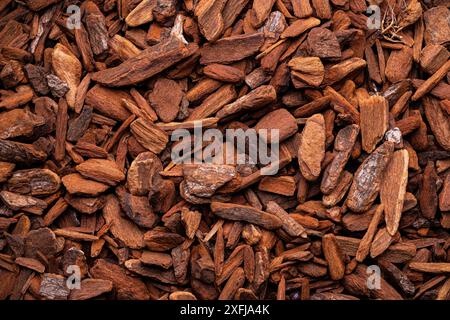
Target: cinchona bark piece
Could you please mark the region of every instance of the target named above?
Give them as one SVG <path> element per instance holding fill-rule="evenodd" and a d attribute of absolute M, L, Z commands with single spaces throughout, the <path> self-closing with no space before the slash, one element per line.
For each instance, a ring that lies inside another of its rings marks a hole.
<path fill-rule="evenodd" d="M 264 33 L 254 33 L 252 34 L 248 34 L 238 35 L 220 39 L 215 43 L 205 45 L 202 49 L 200 63 L 202 64 L 221 63 L 225 63 L 225 64 L 241 60 L 250 56 L 257 52 L 264 42 Z"/>
<path fill-rule="evenodd" d="M 368 98 L 360 101 L 360 122 L 362 141 L 362 149 L 370 154 L 375 148 L 378 142 L 382 139 L 384 134 L 388 128 L 389 113 L 389 109 L 387 101 L 384 97 L 378 96 L 372 96 Z"/>
<path fill-rule="evenodd" d="M 385 169 L 391 157 L 394 150 L 394 142 L 386 141 L 371 154 L 360 166 L 356 172 L 347 199 L 347 205 L 349 209 L 355 212 L 363 212 L 369 209 L 377 196 L 379 191 Z"/>
<path fill-rule="evenodd" d="M 341 129 L 336 136 L 334 144 L 334 157 L 331 163 L 327 167 L 324 172 L 320 188 L 324 194 L 328 194 L 332 192 L 337 185 L 342 172 L 349 158 L 359 133 L 360 129 L 358 125 L 352 124 Z"/>
<path fill-rule="evenodd" d="M 57 44 L 53 50 L 52 57 L 52 65 L 55 72 L 58 77 L 65 82 L 66 82 L 70 89 L 67 93 L 66 97 L 67 103 L 71 108 L 74 108 L 75 104 L 76 93 L 81 76 L 82 67 L 80 62 L 73 54 L 68 48 L 61 44 Z"/>
<path fill-rule="evenodd" d="M 151 47 L 143 51 L 138 55 L 125 61 L 117 67 L 110 68 L 97 72 L 92 75 L 93 80 L 106 86 L 115 87 L 130 85 L 138 83 L 164 70 L 193 53 L 181 40 L 175 38 L 165 42 L 161 43 Z"/>
<path fill-rule="evenodd" d="M 345 274 L 345 265 L 343 260 L 343 256 L 338 244 L 336 238 L 333 234 L 327 234 L 322 237 L 322 247 L 324 254 L 325 258 L 328 263 L 329 273 L 332 280 L 339 280 L 343 278 Z"/>
<path fill-rule="evenodd" d="M 276 216 L 254 208 L 249 206 L 241 205 L 231 203 L 213 202 L 211 204 L 211 209 L 214 214 L 222 218 L 230 220 L 239 221 L 245 221 L 262 227 L 268 229 L 276 229 L 282 227 L 282 221 Z"/>
<path fill-rule="evenodd" d="M 299 166 L 303 176 L 310 181 L 315 181 L 320 176 L 321 170 L 321 164 L 325 154 L 325 124 L 323 116 L 320 114 L 316 114 L 308 119 L 302 134 L 301 142 L 298 155 Z"/>
<path fill-rule="evenodd" d="M 409 156 L 408 151 L 404 149 L 405 150 L 399 150 L 394 153 L 386 169 L 383 180 L 381 185 L 380 194 L 381 203 L 384 205 L 385 218 L 387 231 L 393 236 L 397 232 L 402 212 L 408 177 L 408 170 Z"/>

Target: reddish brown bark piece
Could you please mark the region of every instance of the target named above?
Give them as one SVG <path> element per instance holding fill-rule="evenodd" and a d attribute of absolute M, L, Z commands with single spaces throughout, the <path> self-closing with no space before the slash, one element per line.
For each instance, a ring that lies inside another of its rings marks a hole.
<path fill-rule="evenodd" d="M 225 82 L 238 83 L 244 80 L 245 74 L 239 69 L 234 67 L 221 64 L 210 64 L 205 67 L 203 71 L 205 75 L 213 79 Z"/>
<path fill-rule="evenodd" d="M 174 120 L 177 116 L 179 111 L 180 105 L 183 95 L 182 89 L 177 82 L 166 78 L 159 78 L 155 84 L 152 92 L 149 96 L 149 100 L 151 105 L 155 110 L 159 118 L 164 122 L 170 122 Z"/>
<path fill-rule="evenodd" d="M 307 40 L 308 48 L 309 52 L 312 56 L 316 56 L 320 58 L 330 59 L 339 58 L 341 57 L 341 50 L 340 45 L 334 33 L 326 28 L 317 27 L 319 28 L 314 28 L 309 32 Z"/>
<path fill-rule="evenodd" d="M 15 211 L 20 210 L 38 215 L 41 215 L 47 206 L 46 202 L 37 198 L 30 196 L 23 195 L 7 191 L 0 191 L 0 198 L 6 206 Z"/>
<path fill-rule="evenodd" d="M 132 122 L 130 126 L 131 132 L 135 137 L 138 142 L 145 148 L 153 153 L 158 154 L 165 148 L 168 142 L 168 138 L 167 133 L 162 130 L 152 123 L 150 123 L 141 118 L 140 118 Z"/>
<path fill-rule="evenodd" d="M 283 209 L 275 202 L 271 201 L 267 205 L 267 212 L 271 213 L 280 218 L 283 224 L 282 224 L 281 228 L 285 231 L 291 236 L 296 237 L 302 236 L 304 239 L 307 235 L 305 229 L 298 223 Z"/>
<path fill-rule="evenodd" d="M 216 191 L 219 188 L 236 176 L 236 172 L 234 167 L 229 165 L 220 165 L 208 164 L 194 165 L 185 164 L 183 167 L 183 174 L 184 178 L 183 184 L 185 192 L 194 196 L 207 198 L 212 196 Z"/>
<path fill-rule="evenodd" d="M 387 166 L 393 152 L 394 147 L 394 143 L 387 141 L 375 150 L 360 166 L 356 172 L 347 199 L 347 205 L 353 212 L 362 212 L 367 210 L 374 201 L 378 194 L 383 177 L 383 174 Z"/>
<path fill-rule="evenodd" d="M 163 170 L 162 164 L 159 158 L 154 154 L 150 152 L 142 152 L 137 156 L 131 164 L 128 170 L 127 175 L 127 186 L 132 195 L 143 196 L 155 191 L 161 181 L 161 176 L 160 178 L 159 172 Z"/>
<path fill-rule="evenodd" d="M 259 134 L 261 139 L 270 143 L 270 141 L 279 142 L 283 141 L 294 134 L 298 131 L 298 127 L 297 123 L 295 119 L 288 110 L 284 109 L 279 109 L 269 113 L 260 119 L 260 121 L 256 124 L 254 128 Z M 272 137 L 272 131 L 276 130 L 278 131 L 278 138 Z"/>
<path fill-rule="evenodd" d="M 121 241 L 127 246 L 131 248 L 139 249 L 144 247 L 143 232 L 133 223 L 129 220 L 121 216 L 121 210 L 119 202 L 117 198 L 113 195 L 108 195 L 106 198 L 106 203 L 102 210 L 103 218 L 105 219 L 106 223 L 111 224 L 110 231 L 115 237 Z"/>
<path fill-rule="evenodd" d="M 174 39 L 163 43 L 158 44 L 143 51 L 138 55 L 127 60 L 118 66 L 94 73 L 91 78 L 97 82 L 107 86 L 114 87 L 124 86 L 139 83 L 166 69 L 176 63 L 192 54 L 188 47 L 178 39 Z"/>
<path fill-rule="evenodd" d="M 316 180 L 320 175 L 322 161 L 325 155 L 325 125 L 323 115 L 318 114 L 309 118 L 302 133 L 301 143 L 298 152 L 298 157 L 300 169 L 303 175 L 307 180 L 312 181 Z"/>
<path fill-rule="evenodd" d="M 276 100 L 277 95 L 274 87 L 270 85 L 261 86 L 253 90 L 249 93 L 241 97 L 234 102 L 226 105 L 219 111 L 217 112 L 216 116 L 220 118 L 225 118 L 225 117 L 241 111 L 245 111 L 249 110 L 258 109 Z"/>
<path fill-rule="evenodd" d="M 370 153 L 374 150 L 377 144 L 383 137 L 388 128 L 389 114 L 389 108 L 385 97 L 373 96 L 359 102 L 360 112 L 360 124 L 363 150 Z"/>
<path fill-rule="evenodd" d="M 434 164 L 432 161 L 429 161 L 426 166 L 423 173 L 422 182 L 420 186 L 418 199 L 422 214 L 425 218 L 430 219 L 434 219 L 437 209 L 437 203 L 438 199 L 436 183 L 437 177 Z"/>
<path fill-rule="evenodd" d="M 437 141 L 445 150 L 450 151 L 450 122 L 448 116 L 444 112 L 440 106 L 438 100 L 428 97 L 423 99 L 424 105 L 424 109 L 426 117 L 433 133 Z"/>
<path fill-rule="evenodd" d="M 222 12 L 226 4 L 225 0 L 214 1 L 210 0 L 202 0 L 196 5 L 194 14 L 196 15 L 200 31 L 208 41 L 214 42 L 220 37 L 224 29 L 224 21 L 222 16 Z"/>
<path fill-rule="evenodd" d="M 322 82 L 324 78 L 324 67 L 320 59 L 316 57 L 298 57 L 289 61 L 288 65 L 291 70 L 291 77 L 295 87 L 300 88 L 307 86 L 311 86 L 318 87 Z"/>
<path fill-rule="evenodd" d="M 407 150 L 399 150 L 394 152 L 390 161 L 386 169 L 380 190 L 380 196 L 381 202 L 384 206 L 384 211 L 387 231 L 393 236 L 397 232 L 401 217 L 403 208 L 408 178 L 408 168 L 409 156 Z"/>
<path fill-rule="evenodd" d="M 400 50 L 394 50 L 389 57 L 386 64 L 385 74 L 387 79 L 393 83 L 394 83 L 407 78 L 412 66 L 412 61 L 413 57 L 411 48 L 405 46 Z"/>
<path fill-rule="evenodd" d="M 258 189 L 264 191 L 278 194 L 288 196 L 292 196 L 295 194 L 296 186 L 295 180 L 292 176 L 271 177 L 267 176 L 262 179 L 261 180 L 258 186 Z"/>
<path fill-rule="evenodd" d="M 149 295 L 148 291 L 143 282 L 135 278 L 128 275 L 125 269 L 116 264 L 107 261 L 102 259 L 98 259 L 90 270 L 90 272 L 94 278 L 104 280 L 111 281 L 115 290 L 117 290 L 117 298 L 121 300 L 132 299 L 147 300 L 149 299 Z"/>
<path fill-rule="evenodd" d="M 62 183 L 69 193 L 73 194 L 93 196 L 96 196 L 106 191 L 109 187 L 108 185 L 100 182 L 88 179 L 83 178 L 80 174 L 76 173 L 67 175 L 62 178 Z"/>
<path fill-rule="evenodd" d="M 130 116 L 130 112 L 123 106 L 122 101 L 124 99 L 129 102 L 133 101 L 131 96 L 124 91 L 118 90 L 109 89 L 99 85 L 95 85 L 94 87 L 87 92 L 85 103 L 93 107 L 97 111 L 113 119 L 120 120 L 125 120 Z"/>
<path fill-rule="evenodd" d="M 47 169 L 28 169 L 26 170 L 19 170 L 15 171 L 9 179 L 7 183 L 8 190 L 12 192 L 16 192 L 22 194 L 26 194 L 34 196 L 40 196 L 52 194 L 58 191 L 60 186 L 60 179 L 58 175 L 52 171 Z"/>
<path fill-rule="evenodd" d="M 69 297 L 69 300 L 86 300 L 94 298 L 111 291 L 113 288 L 113 282 L 109 280 L 97 279 L 83 279 L 80 284 L 80 289 L 71 290 Z"/>
<path fill-rule="evenodd" d="M 282 221 L 277 217 L 273 215 L 257 209 L 247 206 L 229 203 L 215 202 L 211 202 L 211 209 L 214 214 L 222 218 L 230 220 L 239 221 L 245 221 L 262 227 L 266 229 L 276 229 L 282 226 Z"/>
<path fill-rule="evenodd" d="M 225 64 L 241 60 L 250 56 L 257 52 L 264 42 L 264 35 L 261 33 L 238 35 L 220 39 L 216 43 L 207 45 L 202 48 L 200 63 L 202 64 L 221 63 L 225 63 Z"/>
<path fill-rule="evenodd" d="M 324 194 L 330 194 L 337 185 L 342 172 L 349 158 L 354 146 L 360 130 L 358 125 L 349 125 L 339 131 L 335 138 L 333 154 L 335 155 L 332 161 L 327 167 L 324 172 L 320 188 Z"/>
<path fill-rule="evenodd" d="M 123 173 L 118 167 L 116 163 L 110 160 L 98 159 L 90 159 L 80 164 L 76 167 L 77 171 L 83 176 L 87 178 L 91 179 L 113 186 L 125 179 L 125 175 Z"/>
<path fill-rule="evenodd" d="M 299 19 L 295 21 L 287 28 L 284 31 L 281 35 L 281 38 L 285 38 L 296 37 L 308 30 L 319 25 L 320 24 L 320 20 L 316 18 L 310 17 L 312 18 L 303 19 Z"/>
<path fill-rule="evenodd" d="M 345 267 L 341 251 L 334 235 L 328 234 L 322 237 L 322 248 L 324 252 L 325 259 L 327 260 L 328 264 L 329 271 L 331 279 L 335 280 L 339 280 L 343 278 L 345 271 Z"/>

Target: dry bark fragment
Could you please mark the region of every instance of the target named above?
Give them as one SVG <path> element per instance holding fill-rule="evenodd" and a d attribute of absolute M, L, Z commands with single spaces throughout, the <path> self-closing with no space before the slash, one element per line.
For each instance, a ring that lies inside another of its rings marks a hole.
<path fill-rule="evenodd" d="M 284 30 L 280 37 L 283 39 L 285 38 L 296 37 L 300 35 L 308 30 L 317 26 L 320 24 L 320 20 L 316 18 L 312 17 L 304 19 L 299 19 L 295 21 Z"/>
<path fill-rule="evenodd" d="M 297 123 L 295 119 L 288 110 L 282 108 L 271 112 L 262 117 L 255 126 L 254 128 L 259 134 L 261 139 L 267 143 L 271 141 L 275 140 L 275 137 L 272 138 L 272 130 L 278 130 L 278 140 L 275 141 L 278 143 L 288 138 L 294 134 L 298 131 L 298 127 Z"/>
<path fill-rule="evenodd" d="M 444 180 L 442 189 L 441 189 L 439 197 L 439 207 L 441 211 L 450 211 L 450 174 L 447 174 Z"/>
<path fill-rule="evenodd" d="M 22 170 L 15 171 L 7 183 L 8 190 L 12 192 L 16 192 L 22 194 L 28 194 L 33 196 L 46 195 L 52 194 L 58 191 L 60 184 L 60 179 L 58 175 L 50 170 L 46 169 L 28 169 Z"/>
<path fill-rule="evenodd" d="M 237 290 L 242 287 L 245 281 L 245 279 L 244 270 L 241 268 L 237 268 L 228 280 L 223 289 L 218 299 L 221 300 L 229 300 L 233 298 Z"/>
<path fill-rule="evenodd" d="M 174 273 L 176 280 L 180 285 L 186 283 L 188 272 L 188 268 L 190 255 L 190 251 L 189 247 L 185 246 L 186 242 L 172 249 L 171 254 L 173 263 Z"/>
<path fill-rule="evenodd" d="M 246 221 L 270 230 L 271 229 L 276 229 L 282 226 L 282 221 L 277 217 L 273 215 L 257 209 L 247 206 L 229 203 L 215 202 L 214 200 L 211 204 L 211 209 L 214 214 L 222 218 L 237 221 Z"/>
<path fill-rule="evenodd" d="M 264 191 L 278 194 L 288 196 L 292 196 L 295 194 L 296 186 L 295 180 L 292 176 L 288 176 L 272 177 L 268 176 L 262 178 L 258 186 L 258 189 Z"/>
<path fill-rule="evenodd" d="M 227 1 L 225 0 L 214 1 L 210 0 L 202 0 L 196 5 L 194 13 L 197 18 L 199 30 L 207 40 L 213 42 L 217 40 L 221 35 L 224 29 L 224 21 L 222 16 L 222 12 L 225 6 Z"/>
<path fill-rule="evenodd" d="M 84 134 L 88 128 L 92 119 L 93 113 L 93 108 L 90 106 L 84 106 L 79 116 L 75 118 L 70 120 L 68 124 L 67 136 L 66 137 L 67 141 L 74 142 L 78 141 Z"/>
<path fill-rule="evenodd" d="M 326 59 L 331 59 L 340 58 L 342 53 L 341 52 L 340 45 L 334 33 L 326 28 L 318 27 L 314 28 L 309 32 L 307 40 L 308 48 L 309 53 L 313 56 Z"/>
<path fill-rule="evenodd" d="M 65 146 L 67 130 L 68 112 L 68 104 L 62 97 L 58 104 L 58 110 L 56 122 L 56 136 L 55 134 L 56 141 L 55 145 L 54 156 L 57 161 L 62 161 L 65 156 Z"/>
<path fill-rule="evenodd" d="M 112 282 L 115 290 L 117 290 L 117 298 L 121 300 L 131 299 L 144 300 L 148 300 L 149 296 L 148 290 L 143 282 L 135 278 L 128 275 L 125 269 L 116 264 L 107 261 L 103 259 L 99 259 L 95 261 L 94 266 L 90 269 L 90 273 L 93 278 L 107 280 Z"/>
<path fill-rule="evenodd" d="M 155 225 L 157 221 L 157 217 L 152 208 L 147 197 L 137 196 L 131 194 L 127 192 L 125 188 L 121 187 L 116 188 L 116 193 L 119 199 L 122 208 L 125 212 L 128 217 L 132 220 L 139 226 L 145 228 L 151 228 Z"/>
<path fill-rule="evenodd" d="M 258 109 L 270 103 L 275 101 L 277 96 L 274 87 L 270 85 L 265 85 L 257 88 L 253 90 L 249 93 L 241 97 L 234 102 L 226 105 L 219 111 L 217 112 L 216 116 L 220 118 L 224 118 L 237 112 L 255 109 Z"/>
<path fill-rule="evenodd" d="M 125 175 L 123 173 L 114 161 L 103 159 L 89 159 L 84 162 L 76 166 L 76 169 L 83 177 L 91 179 L 113 186 L 117 184 L 125 179 Z"/>
<path fill-rule="evenodd" d="M 346 127 L 340 130 L 336 136 L 334 144 L 334 148 L 333 152 L 335 155 L 331 163 L 327 167 L 324 172 L 320 188 L 324 194 L 330 194 L 334 189 L 337 185 L 342 172 L 349 158 L 357 138 L 360 130 L 358 125 L 353 125 L 346 126 Z"/>
<path fill-rule="evenodd" d="M 184 241 L 184 237 L 176 233 L 173 233 L 160 227 L 157 227 L 152 230 L 145 233 L 144 238 L 145 244 L 149 250 L 154 251 L 161 252 L 173 249 Z"/>
<path fill-rule="evenodd" d="M 281 219 L 282 223 L 281 228 L 288 233 L 291 237 L 300 237 L 306 238 L 307 236 L 305 229 L 282 208 L 274 201 L 268 201 L 266 208 L 267 212 L 271 213 Z"/>
<path fill-rule="evenodd" d="M 366 61 L 360 58 L 354 57 L 349 59 L 348 59 L 341 62 L 332 66 L 326 70 L 324 79 L 323 84 L 326 85 L 330 85 L 335 83 L 343 79 L 352 72 L 366 66 Z"/>
<path fill-rule="evenodd" d="M 414 270 L 426 273 L 446 273 L 450 272 L 450 263 L 436 263 L 416 262 L 411 262 L 409 265 L 410 268 Z"/>
<path fill-rule="evenodd" d="M 254 33 L 252 34 L 236 35 L 234 36 L 223 38 L 212 44 L 208 44 L 202 48 L 200 63 L 202 64 L 221 63 L 225 64 L 241 60 L 250 56 L 257 52 L 264 42 L 264 33 Z"/>
<path fill-rule="evenodd" d="M 389 109 L 388 104 L 385 98 L 380 96 L 373 96 L 359 102 L 360 112 L 360 124 L 363 150 L 370 154 L 374 150 L 378 142 L 380 142 L 388 128 L 389 114 Z"/>
<path fill-rule="evenodd" d="M 450 151 L 450 122 L 448 117 L 440 107 L 438 100 L 430 97 L 423 98 L 424 105 L 424 109 L 426 117 L 433 133 L 437 141 L 445 150 Z"/>
<path fill-rule="evenodd" d="M 80 174 L 76 173 L 72 173 L 74 174 L 69 174 L 63 177 L 61 180 L 64 186 L 69 193 L 78 195 L 97 196 L 109 189 L 109 186 L 103 183 L 83 178 Z"/>
<path fill-rule="evenodd" d="M 243 81 L 245 76 L 243 71 L 235 67 L 216 63 L 214 64 L 210 64 L 206 66 L 203 70 L 204 74 L 209 77 L 213 79 L 225 82 L 237 83 Z"/>
<path fill-rule="evenodd" d="M 4 162 L 0 162 L 0 183 L 2 183 L 8 180 L 14 170 L 15 166 L 15 164 L 14 163 Z"/>
<path fill-rule="evenodd" d="M 424 14 L 425 32 L 424 37 L 427 44 L 443 44 L 448 43 L 448 35 L 450 32 L 450 26 L 446 22 L 450 14 L 448 9 L 444 6 L 439 6 L 428 9 Z"/>
<path fill-rule="evenodd" d="M 146 49 L 136 56 L 125 61 L 119 66 L 96 72 L 92 76 L 93 80 L 106 86 L 115 87 L 130 85 L 138 83 L 143 81 L 166 69 L 174 64 L 194 53 L 180 40 L 174 38 Z"/>
<path fill-rule="evenodd" d="M 418 87 L 416 91 L 411 98 L 412 101 L 416 101 L 423 97 L 426 94 L 432 90 L 446 75 L 450 69 L 450 60 L 448 60 L 445 64 L 440 67 L 435 73 L 426 80 Z"/>
<path fill-rule="evenodd" d="M 322 201 L 324 205 L 328 207 L 332 207 L 339 203 L 344 197 L 350 186 L 353 179 L 353 175 L 349 172 L 344 170 L 340 176 L 340 177 L 336 186 L 331 193 L 328 194 L 323 196 Z"/>
<path fill-rule="evenodd" d="M 31 137 L 39 135 L 45 128 L 45 119 L 40 116 L 30 112 L 24 109 L 12 109 L 14 110 L 7 111 L 0 114 L 0 139 L 8 139 L 20 137 Z"/>
<path fill-rule="evenodd" d="M 386 250 L 395 239 L 395 238 L 388 233 L 387 228 L 383 228 L 378 230 L 371 244 L 370 249 L 370 255 L 373 259 L 374 258 L 386 251 Z"/>
<path fill-rule="evenodd" d="M 153 20 L 153 10 L 156 6 L 157 2 L 156 0 L 143 0 L 128 14 L 125 20 L 126 24 L 131 27 L 136 27 L 140 25 L 144 24 Z"/>
<path fill-rule="evenodd" d="M 296 57 L 289 61 L 288 65 L 291 70 L 291 77 L 296 88 L 301 88 L 304 86 L 303 83 L 309 86 L 318 87 L 322 82 L 324 78 L 324 67 L 320 59 L 316 57 Z"/>
<path fill-rule="evenodd" d="M 69 300 L 86 300 L 97 297 L 105 293 L 110 292 L 113 288 L 113 282 L 109 280 L 97 279 L 83 279 L 80 284 L 80 289 L 72 289 L 69 296 Z"/>
<path fill-rule="evenodd" d="M 434 164 L 432 161 L 428 161 L 423 173 L 422 182 L 420 186 L 419 195 L 418 199 L 422 215 L 428 219 L 434 219 L 437 209 L 437 203 L 438 199 L 436 183 L 437 177 Z"/>
<path fill-rule="evenodd" d="M 108 195 L 106 198 L 106 202 L 104 207 L 102 211 L 103 217 L 107 224 L 111 224 L 110 232 L 118 239 L 124 243 L 128 247 L 136 249 L 143 248 L 144 246 L 143 236 L 143 232 L 133 223 L 127 219 L 121 216 L 121 211 L 119 202 L 117 198 L 113 195 Z"/>
<path fill-rule="evenodd" d="M 380 190 L 380 196 L 381 202 L 384 206 L 385 219 L 387 231 L 393 236 L 397 232 L 401 217 L 405 196 L 408 179 L 408 168 L 409 156 L 407 150 L 398 150 L 393 153 L 392 158 L 387 166 Z"/>
<path fill-rule="evenodd" d="M 34 197 L 19 194 L 7 191 L 0 191 L 0 199 L 10 208 L 15 211 L 20 210 L 38 215 L 41 215 L 47 207 L 47 203 L 44 201 Z"/>
<path fill-rule="evenodd" d="M 192 211 L 185 208 L 183 208 L 181 214 L 181 219 L 184 225 L 185 229 L 186 236 L 190 239 L 193 239 L 198 228 L 200 224 L 202 216 L 200 212 L 196 211 Z"/>
<path fill-rule="evenodd" d="M 95 85 L 94 87 L 87 92 L 85 102 L 86 104 L 91 106 L 97 111 L 113 119 L 123 121 L 127 119 L 130 115 L 130 112 L 123 106 L 122 101 L 124 99 L 128 102 L 132 103 L 133 101 L 132 97 L 124 91 L 110 89 L 99 85 Z"/>
<path fill-rule="evenodd" d="M 356 172 L 347 199 L 347 205 L 353 212 L 363 212 L 370 208 L 371 205 L 374 201 L 378 194 L 383 177 L 383 173 L 389 161 L 394 150 L 394 142 L 386 141 L 371 154 L 360 166 Z"/>
<path fill-rule="evenodd" d="M 343 278 L 345 273 L 345 267 L 341 251 L 334 235 L 330 234 L 327 234 L 322 237 L 322 246 L 325 258 L 328 262 L 328 266 L 331 279 L 335 280 L 339 280 Z"/>
<path fill-rule="evenodd" d="M 307 180 L 312 181 L 316 180 L 320 176 L 321 170 L 321 164 L 325 154 L 325 125 L 323 116 L 320 113 L 309 118 L 302 133 L 302 137 L 300 147 L 298 151 L 298 157 L 300 169 L 303 175 Z"/>
<path fill-rule="evenodd" d="M 47 273 L 44 275 L 39 288 L 39 294 L 44 297 L 51 300 L 66 300 L 70 292 L 66 284 L 66 280 L 63 276 L 55 274 Z"/>
<path fill-rule="evenodd" d="M 143 251 L 140 260 L 143 264 L 148 265 L 152 265 L 160 267 L 165 269 L 169 269 L 172 265 L 172 259 L 171 255 L 164 253 L 159 252 Z"/>
<path fill-rule="evenodd" d="M 198 197 L 211 197 L 216 191 L 219 188 L 236 176 L 236 171 L 234 167 L 229 165 L 219 165 L 209 164 L 193 165 L 185 164 L 183 167 L 183 173 L 184 179 L 183 184 L 186 192 Z"/>
<path fill-rule="evenodd" d="M 371 246 L 373 240 L 377 231 L 378 226 L 383 216 L 383 212 L 384 208 L 383 205 L 379 205 L 375 210 L 375 212 L 371 219 L 366 232 L 359 244 L 358 249 L 356 253 L 356 261 L 363 262 L 369 253 Z"/>
<path fill-rule="evenodd" d="M 411 48 L 405 46 L 400 50 L 393 50 L 387 61 L 386 66 L 385 73 L 386 77 L 390 82 L 394 83 L 407 78 L 411 70 L 413 58 L 413 53 Z"/>
<path fill-rule="evenodd" d="M 152 106 L 155 110 L 159 118 L 164 122 L 170 122 L 174 120 L 177 116 L 179 111 L 180 105 L 183 95 L 182 89 L 180 85 L 175 81 L 165 78 L 159 78 L 155 84 L 152 92 L 149 96 L 149 100 Z"/>
<path fill-rule="evenodd" d="M 236 99 L 237 95 L 236 91 L 233 85 L 224 85 L 216 91 L 210 95 L 197 107 L 193 111 L 186 120 L 187 121 L 198 120 L 206 118 L 214 114 L 220 110 L 224 106 Z M 188 94 L 185 96 L 188 97 Z"/>
<path fill-rule="evenodd" d="M 68 85 L 69 89 L 66 96 L 67 102 L 70 107 L 74 109 L 77 89 L 80 82 L 81 75 L 81 71 L 82 67 L 79 61 L 68 48 L 61 44 L 57 44 L 53 50 L 52 55 L 52 66 L 57 76 Z"/>
<path fill-rule="evenodd" d="M 85 15 L 84 13 L 84 21 L 86 25 L 86 28 L 89 34 L 89 37 L 93 53 L 96 55 L 100 55 L 105 52 L 108 48 L 108 30 L 107 32 L 105 17 L 94 2 L 89 1 L 84 4 Z"/>
<path fill-rule="evenodd" d="M 154 281 L 160 282 L 166 284 L 171 284 L 173 285 L 177 283 L 174 274 L 173 270 L 162 270 L 158 268 L 154 267 L 149 267 L 144 265 L 137 259 L 130 259 L 125 261 L 124 265 L 128 270 L 133 272 L 140 276 L 148 278 Z"/>
<path fill-rule="evenodd" d="M 426 46 L 420 53 L 420 64 L 423 70 L 430 74 L 434 74 L 441 66 L 445 64 L 449 57 L 449 53 L 445 47 L 441 45 L 435 45 L 431 44 Z"/>
<path fill-rule="evenodd" d="M 154 154 L 150 152 L 142 152 L 137 156 L 131 164 L 128 170 L 127 175 L 127 186 L 132 195 L 142 196 L 147 195 L 152 191 L 156 190 L 158 184 L 161 178 L 159 172 L 163 170 L 162 164 L 158 157 Z"/>
<path fill-rule="evenodd" d="M 167 134 L 162 130 L 152 123 L 150 123 L 141 118 L 139 118 L 130 124 L 130 129 L 131 127 L 131 132 L 139 143 L 148 150 L 158 155 L 162 150 L 164 150 L 168 142 L 168 138 Z"/>

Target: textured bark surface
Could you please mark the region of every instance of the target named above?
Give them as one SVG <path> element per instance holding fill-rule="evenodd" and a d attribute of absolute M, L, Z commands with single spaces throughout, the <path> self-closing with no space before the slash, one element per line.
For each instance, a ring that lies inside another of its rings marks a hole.
<path fill-rule="evenodd" d="M 0 1 L 0 300 L 390 300 L 449 300 L 450 158 L 450 24 L 450 12 L 445 0 L 390 0 L 79 0 L 8 0 Z M 66 284 L 79 267 L 79 289 Z M 376 265 L 382 270 L 379 278 L 374 273 Z"/>

